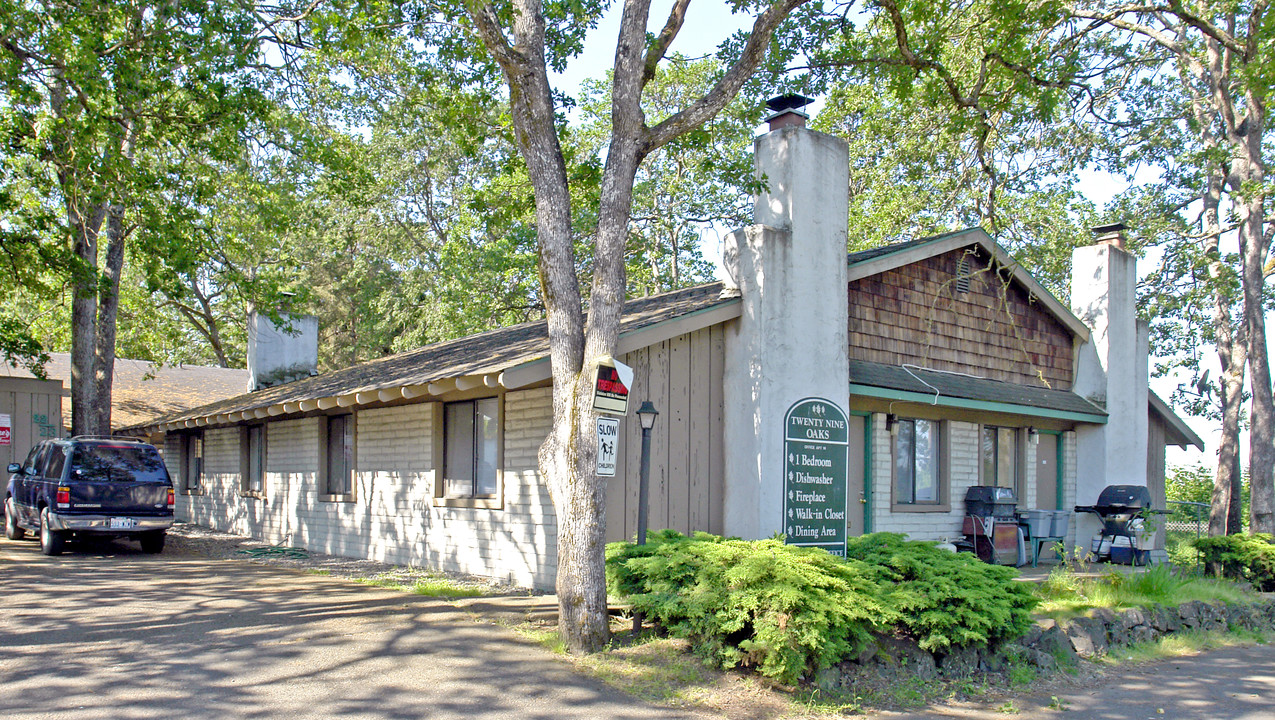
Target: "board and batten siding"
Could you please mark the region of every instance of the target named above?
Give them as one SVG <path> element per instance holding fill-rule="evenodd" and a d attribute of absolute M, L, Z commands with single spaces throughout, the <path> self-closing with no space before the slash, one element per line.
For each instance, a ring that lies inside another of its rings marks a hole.
<path fill-rule="evenodd" d="M 10 445 L 0 445 L 0 458 L 4 458 L 4 465 L 23 462 L 33 446 L 45 439 L 64 436 L 61 411 L 62 383 L 56 380 L 43 380 L 11 377 L 0 380 L 0 414 L 10 415 L 11 432 Z"/>
<path fill-rule="evenodd" d="M 849 282 L 848 290 L 850 359 L 891 365 L 912 364 L 937 370 L 960 372 L 1001 381 L 1070 391 L 1073 380 L 1073 343 L 1071 333 L 1022 289 L 989 267 L 989 259 L 973 245 Z M 968 260 L 968 290 L 961 291 L 959 268 L 963 258 Z"/>
<path fill-rule="evenodd" d="M 722 380 L 725 360 L 725 325 L 717 324 L 626 354 L 620 360 L 634 369 L 634 380 L 629 397 L 629 414 L 621 420 L 621 441 L 618 449 L 616 477 L 607 479 L 607 541 L 630 540 L 636 538 L 641 447 L 641 425 L 634 413 L 646 399 L 651 401 L 659 413 L 651 433 L 651 461 L 649 493 L 649 530 L 673 529 L 683 533 L 702 531 L 722 534 L 724 469 L 723 442 L 724 413 Z"/>

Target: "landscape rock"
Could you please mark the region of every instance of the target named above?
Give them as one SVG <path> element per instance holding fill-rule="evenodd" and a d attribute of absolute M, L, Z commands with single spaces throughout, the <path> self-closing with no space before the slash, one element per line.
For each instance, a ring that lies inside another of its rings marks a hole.
<path fill-rule="evenodd" d="M 820 670 L 815 674 L 814 683 L 820 689 L 826 691 L 832 691 L 836 689 L 840 686 L 843 673 L 841 666 L 834 666 Z"/>
<path fill-rule="evenodd" d="M 908 669 L 912 675 L 924 681 L 936 679 L 938 675 L 938 669 L 933 655 L 917 646 L 915 642 L 907 639 L 881 636 L 878 640 L 879 649 L 876 658 L 877 662 L 889 666 Z"/>
<path fill-rule="evenodd" d="M 1088 658 L 1100 656 L 1106 652 L 1108 645 L 1108 635 L 1106 625 L 1100 620 L 1094 617 L 1082 617 L 1074 618 L 1065 627 L 1065 631 L 1077 654 Z"/>
<path fill-rule="evenodd" d="M 1181 625 L 1187 628 L 1195 628 L 1200 626 L 1201 620 L 1201 609 L 1205 605 L 1200 601 L 1189 601 L 1178 606 L 1177 611 L 1178 615 L 1181 620 Z"/>
<path fill-rule="evenodd" d="M 1143 611 L 1137 608 L 1133 608 L 1125 611 L 1119 614 L 1116 619 L 1116 625 L 1123 631 L 1128 632 L 1139 626 L 1148 624 L 1146 616 Z"/>
<path fill-rule="evenodd" d="M 1044 670 L 1051 670 L 1055 668 L 1057 663 L 1053 655 L 1033 649 L 1028 648 L 1023 651 L 1023 656 L 1030 664 L 1039 669 Z"/>
<path fill-rule="evenodd" d="M 867 663 L 874 659 L 879 651 L 879 647 L 876 641 L 870 639 L 865 645 L 857 654 L 854 659 L 858 663 L 862 665 Z"/>
<path fill-rule="evenodd" d="M 938 667 L 947 678 L 962 678 L 971 676 L 980 669 L 980 653 L 977 648 L 970 646 L 952 649 L 939 660 Z"/>
<path fill-rule="evenodd" d="M 1066 633 L 1056 624 L 1043 632 L 1041 637 L 1037 643 L 1035 649 L 1055 657 L 1076 655 L 1072 642 Z"/>
<path fill-rule="evenodd" d="M 1038 622 L 1029 627 L 1027 631 L 1017 642 L 1024 647 L 1031 648 L 1035 646 L 1043 635 L 1044 629 Z"/>

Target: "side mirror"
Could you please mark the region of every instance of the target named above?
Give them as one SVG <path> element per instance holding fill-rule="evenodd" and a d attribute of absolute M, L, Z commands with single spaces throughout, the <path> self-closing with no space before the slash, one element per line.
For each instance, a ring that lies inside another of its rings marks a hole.
<path fill-rule="evenodd" d="M 18 463 L 9 463 L 7 467 L 7 472 L 11 474 L 17 473 L 21 471 L 21 465 Z"/>

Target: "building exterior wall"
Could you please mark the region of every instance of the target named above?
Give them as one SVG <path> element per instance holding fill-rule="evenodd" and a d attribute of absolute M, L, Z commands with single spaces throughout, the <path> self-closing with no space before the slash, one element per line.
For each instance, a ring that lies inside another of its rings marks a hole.
<path fill-rule="evenodd" d="M 274 543 L 286 543 L 319 552 L 482 575 L 523 586 L 551 589 L 556 568 L 555 519 L 547 488 L 538 476 L 536 454 L 551 424 L 551 394 L 548 388 L 505 392 L 501 507 L 487 508 L 450 506 L 435 499 L 438 459 L 433 456 L 433 402 L 355 412 L 356 449 L 353 502 L 320 501 L 324 416 L 266 422 L 267 468 L 264 499 L 241 496 L 241 427 L 205 429 L 202 494 L 179 494 L 178 515 L 184 520 Z M 180 474 L 180 441 L 175 433 L 165 438 L 165 457 L 175 478 Z"/>
<path fill-rule="evenodd" d="M 955 540 L 961 538 L 965 510 L 964 499 L 967 489 L 980 483 L 981 448 L 979 423 L 962 420 L 943 420 L 942 431 L 945 435 L 944 475 L 947 483 L 949 502 L 943 508 L 900 512 L 892 509 L 893 458 L 893 444 L 885 413 L 873 413 L 872 430 L 872 530 L 903 533 L 915 540 Z M 1037 507 L 1035 495 L 1036 445 L 1025 440 L 1018 507 L 1020 511 Z M 1072 460 L 1068 461 L 1066 449 L 1060 480 L 1064 485 L 1064 501 L 1070 503 L 1074 495 L 1074 433 L 1063 433 L 1063 443 L 1070 443 Z"/>
<path fill-rule="evenodd" d="M 850 359 L 893 365 L 913 364 L 932 369 L 967 373 L 991 379 L 1067 391 L 1072 387 L 1073 343 L 1069 331 L 1017 286 L 989 268 L 990 258 L 974 254 L 979 248 L 959 249 L 848 283 Z M 961 259 L 969 258 L 969 291 L 957 291 Z"/>
<path fill-rule="evenodd" d="M 0 378 L 0 414 L 9 415 L 10 429 L 9 445 L 0 445 L 0 456 L 4 465 L 25 460 L 31 448 L 42 440 L 64 436 L 61 410 L 62 382 L 54 380 L 46 381 L 24 378 Z"/>
<path fill-rule="evenodd" d="M 725 327 L 720 323 L 625 355 L 620 360 L 634 369 L 634 379 L 630 394 L 630 414 L 621 420 L 621 440 L 618 451 L 616 476 L 607 480 L 607 541 L 632 540 L 636 534 L 641 448 L 641 427 L 633 412 L 643 401 L 650 400 L 659 412 L 651 433 L 651 461 L 649 495 L 649 528 L 655 530 L 669 528 L 688 534 L 697 531 L 723 533 L 724 448 L 723 443 L 724 412 L 722 386 L 725 358 Z"/>

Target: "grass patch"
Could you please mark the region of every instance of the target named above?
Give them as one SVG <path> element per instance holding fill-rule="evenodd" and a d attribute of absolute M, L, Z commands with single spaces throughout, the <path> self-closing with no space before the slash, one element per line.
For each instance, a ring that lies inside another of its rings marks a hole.
<path fill-rule="evenodd" d="M 584 667 L 595 677 L 612 686 L 621 688 L 643 701 L 664 704 L 678 704 L 697 701 L 704 687 L 715 684 L 720 676 L 700 658 L 689 653 L 686 642 L 672 638 L 651 638 L 646 641 L 624 647 L 613 647 L 601 653 L 579 658 L 577 663 Z"/>
<path fill-rule="evenodd" d="M 1115 611 L 1133 608 L 1147 608 L 1154 605 L 1175 606 L 1191 601 L 1222 601 L 1234 604 L 1251 604 L 1259 598 L 1250 588 L 1230 581 L 1191 577 L 1175 571 L 1167 565 L 1160 565 L 1132 575 L 1113 573 L 1098 578 L 1081 576 L 1065 568 L 1056 568 L 1036 591 L 1041 600 L 1036 613 L 1058 620 L 1081 615 L 1095 608 L 1109 608 Z"/>
<path fill-rule="evenodd" d="M 1233 630 L 1222 632 L 1210 632 L 1191 630 L 1165 636 L 1153 641 L 1110 649 L 1108 653 L 1094 660 L 1098 664 L 1112 666 L 1133 663 L 1137 664 L 1194 655 L 1204 651 L 1228 647 L 1269 643 L 1271 635 L 1243 630 Z"/>
<path fill-rule="evenodd" d="M 371 586 L 402 591 L 430 597 L 456 598 L 481 596 L 485 594 L 481 589 L 462 586 L 444 579 L 423 579 L 406 582 L 400 579 L 392 577 L 373 577 L 369 578 L 354 578 L 355 582 Z"/>

